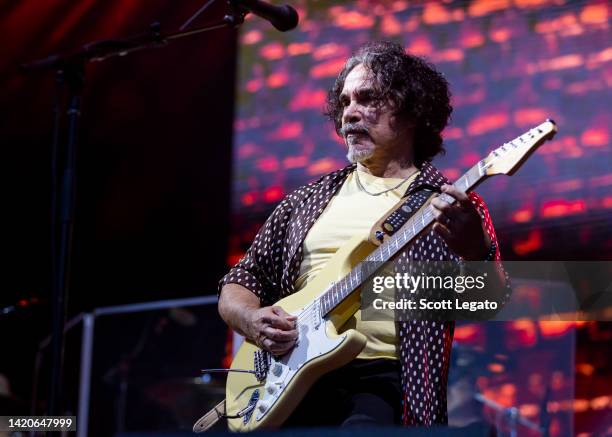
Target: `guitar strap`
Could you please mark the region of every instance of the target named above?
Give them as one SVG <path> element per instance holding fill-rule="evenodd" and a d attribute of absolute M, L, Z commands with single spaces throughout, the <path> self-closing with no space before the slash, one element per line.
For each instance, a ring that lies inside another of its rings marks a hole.
<path fill-rule="evenodd" d="M 194 424 L 193 429 L 193 433 L 202 433 L 208 430 L 215 424 L 223 417 L 225 416 L 225 399 L 224 399 L 207 413 L 203 416 Z"/>
<path fill-rule="evenodd" d="M 425 185 L 420 190 L 400 199 L 397 204 L 392 207 L 384 216 L 375 223 L 370 232 L 369 241 L 376 245 L 381 245 L 387 239 L 396 233 L 431 197 L 439 191 L 436 187 Z"/>

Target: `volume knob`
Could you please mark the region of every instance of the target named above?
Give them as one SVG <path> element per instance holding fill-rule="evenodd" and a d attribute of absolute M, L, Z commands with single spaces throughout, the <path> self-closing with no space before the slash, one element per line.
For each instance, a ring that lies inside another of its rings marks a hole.
<path fill-rule="evenodd" d="M 269 384 L 265 387 L 268 394 L 272 395 L 277 391 L 277 387 L 276 385 L 272 383 L 273 384 Z"/>
<path fill-rule="evenodd" d="M 262 400 L 260 400 L 257 407 L 260 413 L 265 413 L 268 409 L 270 405 L 269 406 L 269 402 Z"/>
<path fill-rule="evenodd" d="M 280 363 L 277 362 L 273 365 L 272 370 L 272 374 L 276 377 L 280 377 L 283 371 L 283 365 Z"/>

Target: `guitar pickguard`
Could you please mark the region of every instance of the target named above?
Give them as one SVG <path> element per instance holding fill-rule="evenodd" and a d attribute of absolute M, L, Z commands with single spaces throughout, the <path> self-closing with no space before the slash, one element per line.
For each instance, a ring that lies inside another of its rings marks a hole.
<path fill-rule="evenodd" d="M 295 347 L 288 353 L 281 357 L 272 358 L 264 387 L 263 393 L 256 407 L 255 420 L 261 421 L 272 407 L 278 402 L 293 379 L 302 368 L 309 365 L 312 361 L 333 351 L 344 341 L 346 335 L 331 337 L 327 336 L 326 323 L 318 318 L 318 306 L 314 306 L 298 316 L 298 341 Z"/>

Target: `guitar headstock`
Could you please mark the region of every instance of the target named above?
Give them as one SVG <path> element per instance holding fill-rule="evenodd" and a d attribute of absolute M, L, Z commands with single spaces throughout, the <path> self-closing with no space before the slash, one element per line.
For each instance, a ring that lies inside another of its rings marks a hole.
<path fill-rule="evenodd" d="M 531 129 L 525 133 L 491 152 L 482 162 L 482 169 L 486 175 L 490 175 L 503 174 L 512 175 L 533 152 L 544 142 L 551 139 L 557 131 L 556 123 L 552 120 L 548 119 L 538 126 Z"/>

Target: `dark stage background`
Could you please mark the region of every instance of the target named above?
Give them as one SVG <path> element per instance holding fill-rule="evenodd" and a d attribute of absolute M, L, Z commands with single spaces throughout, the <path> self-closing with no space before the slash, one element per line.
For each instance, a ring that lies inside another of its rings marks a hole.
<path fill-rule="evenodd" d="M 236 31 L 223 29 L 176 42 L 166 48 L 142 52 L 89 65 L 83 104 L 78 155 L 78 188 L 71 291 L 69 298 L 69 316 L 95 307 L 215 293 L 217 280 L 224 273 L 228 235 Z M 54 53 L 77 48 L 82 44 L 99 39 L 127 36 L 146 31 L 150 23 L 158 20 L 167 31 L 175 30 L 203 4 L 199 0 L 177 2 L 141 0 L 106 1 L 29 0 L 0 2 L 0 75 L 2 171 L 2 251 L 5 259 L 0 280 L 0 308 L 34 296 L 43 302 L 0 318 L 0 373 L 8 377 L 13 394 L 26 401 L 30 395 L 34 355 L 38 343 L 50 330 L 49 288 L 50 274 L 50 151 L 54 96 L 53 74 L 28 77 L 19 76 L 16 65 Z M 217 2 L 194 25 L 220 19 L 226 10 L 223 2 Z M 106 338 L 129 340 L 139 334 L 116 322 L 114 334 Z M 70 378 L 77 374 L 70 354 L 78 354 L 78 342 L 67 345 Z M 220 329 L 214 323 L 202 327 L 204 333 Z M 200 363 L 189 364 L 199 370 Z"/>
<path fill-rule="evenodd" d="M 235 31 L 220 30 L 176 42 L 164 49 L 141 52 L 89 66 L 79 140 L 78 191 L 69 316 L 101 306 L 212 294 L 225 269 L 242 255 L 259 226 L 282 196 L 304 183 L 345 164 L 343 148 L 321 115 L 325 92 L 353 48 L 371 38 L 395 39 L 415 53 L 431 58 L 448 77 L 454 92 L 455 114 L 445 135 L 448 155 L 436 162 L 453 180 L 491 148 L 551 116 L 559 123 L 560 135 L 540 150 L 513 178 L 496 177 L 480 190 L 490 206 L 504 259 L 610 259 L 612 255 L 612 212 L 610 139 L 612 63 L 609 1 L 490 0 L 451 2 L 388 1 L 323 2 L 293 1 L 302 18 L 299 30 L 282 35 L 258 19 L 248 19 L 238 41 Z M 168 31 L 179 27 L 204 1 L 110 0 L 0 2 L 0 143 L 2 148 L 3 208 L 2 246 L 5 259 L 0 280 L 0 308 L 33 297 L 39 302 L 0 318 L 1 373 L 9 379 L 12 393 L 27 404 L 31 391 L 34 354 L 39 341 L 50 331 L 49 303 L 50 157 L 54 87 L 52 75 L 24 77 L 17 73 L 17 64 L 95 40 L 139 33 L 156 20 Z M 612 337 L 607 324 L 573 323 L 544 324 L 519 322 L 502 325 L 465 325 L 456 330 L 457 343 L 475 350 L 487 349 L 491 355 L 480 359 L 480 390 L 505 405 L 520 404 L 523 413 L 537 420 L 545 387 L 553 383 L 558 417 L 552 435 L 562 435 L 574 411 L 577 429 L 592 431 L 606 429 L 612 409 L 610 361 L 605 352 Z M 113 369 L 141 344 L 131 381 L 159 403 L 171 404 L 190 387 L 184 378 L 221 362 L 226 333 L 214 310 L 196 309 L 187 313 L 169 311 L 103 320 L 96 334 L 98 353 L 94 367 L 94 421 L 101 436 L 116 430 L 116 374 Z M 67 347 L 68 380 L 66 404 L 74 406 L 79 331 L 69 335 Z M 222 17 L 226 5 L 219 0 L 194 24 L 202 24 Z M 159 429 L 172 429 L 172 419 L 154 413 Z M 575 354 L 576 369 L 566 368 Z M 132 426 L 142 418 L 132 415 Z M 181 417 L 183 428 L 191 418 Z"/>

